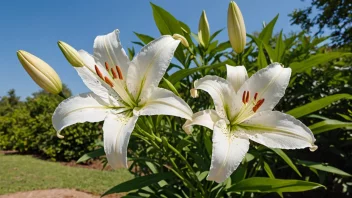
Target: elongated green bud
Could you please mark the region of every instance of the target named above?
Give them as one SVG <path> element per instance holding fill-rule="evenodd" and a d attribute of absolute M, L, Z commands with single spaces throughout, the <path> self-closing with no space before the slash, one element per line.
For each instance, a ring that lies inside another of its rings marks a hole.
<path fill-rule="evenodd" d="M 208 21 L 206 15 L 205 11 L 203 10 L 202 14 L 199 21 L 198 36 L 200 44 L 205 48 L 207 48 L 209 44 L 210 40 L 210 30 Z"/>
<path fill-rule="evenodd" d="M 173 34 L 173 38 L 177 40 L 180 40 L 183 46 L 184 45 L 187 49 L 189 46 L 189 44 L 186 38 L 179 34 Z"/>
<path fill-rule="evenodd" d="M 76 49 L 73 48 L 73 47 L 66 43 L 62 41 L 58 41 L 58 45 L 60 49 L 69 63 L 73 66 L 76 67 L 80 67 L 84 66 L 84 64 L 79 55 Z"/>
<path fill-rule="evenodd" d="M 228 21 L 227 19 L 228 27 L 228 34 L 231 45 L 233 49 L 236 53 L 240 53 L 244 50 L 246 43 L 246 31 L 244 22 L 242 14 L 239 8 L 235 2 L 231 1 L 228 8 Z"/>
<path fill-rule="evenodd" d="M 42 88 L 48 92 L 52 93 L 53 94 L 58 94 L 62 92 L 62 83 L 58 75 L 52 67 L 51 67 L 45 62 L 39 58 L 25 51 L 21 50 L 20 49 L 17 53 L 18 58 L 24 68 L 34 81 Z"/>

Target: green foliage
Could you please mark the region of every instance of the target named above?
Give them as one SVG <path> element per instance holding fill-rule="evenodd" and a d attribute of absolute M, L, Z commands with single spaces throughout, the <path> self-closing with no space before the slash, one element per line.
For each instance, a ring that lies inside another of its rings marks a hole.
<path fill-rule="evenodd" d="M 53 113 L 58 104 L 62 101 L 61 97 L 41 91 L 33 94 L 33 97 L 29 97 L 23 102 L 20 101 L 10 106 L 12 110 L 0 112 L 1 117 L 0 118 L 0 149 L 5 150 L 16 150 L 22 153 L 28 153 L 40 155 L 41 157 L 48 158 L 52 160 L 66 161 L 75 160 L 87 152 L 94 149 L 95 145 L 95 142 L 101 139 L 101 125 L 88 123 L 69 127 L 60 133 L 66 137 L 63 139 L 56 138 L 56 132 L 52 126 L 51 119 Z M 10 93 L 8 97 L 3 97 L 1 101 L 3 102 L 12 98 L 13 98 Z M 66 95 L 70 95 L 69 91 L 66 89 Z"/>

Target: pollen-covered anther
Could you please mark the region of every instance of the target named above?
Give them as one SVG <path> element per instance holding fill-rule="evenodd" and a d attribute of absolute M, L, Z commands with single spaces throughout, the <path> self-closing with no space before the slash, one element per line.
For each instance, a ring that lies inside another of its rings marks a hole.
<path fill-rule="evenodd" d="M 242 101 L 245 105 L 246 103 L 246 91 L 244 91 L 242 97 Z"/>
<path fill-rule="evenodd" d="M 115 79 L 119 78 L 118 75 L 114 69 L 115 68 L 111 68 L 111 72 L 113 76 L 113 79 Z"/>
<path fill-rule="evenodd" d="M 262 104 L 264 103 L 265 99 L 260 99 L 262 100 L 259 100 L 253 108 L 252 110 L 255 112 L 259 109 Z"/>
<path fill-rule="evenodd" d="M 257 99 L 258 93 L 256 92 L 254 96 L 254 100 L 256 100 Z"/>
<path fill-rule="evenodd" d="M 105 62 L 105 67 L 108 72 L 109 70 L 109 66 L 107 62 Z"/>
<path fill-rule="evenodd" d="M 247 91 L 246 96 L 246 103 L 250 102 L 249 101 L 249 91 Z"/>
<path fill-rule="evenodd" d="M 95 65 L 95 69 L 96 73 L 100 78 L 104 80 L 103 76 L 98 67 L 96 66 L 98 65 Z"/>
<path fill-rule="evenodd" d="M 110 87 L 113 87 L 113 84 L 108 77 L 105 77 L 104 79 L 106 83 L 110 85 Z"/>
<path fill-rule="evenodd" d="M 116 69 L 120 80 L 123 80 L 123 75 L 121 70 L 119 66 L 116 65 Z"/>

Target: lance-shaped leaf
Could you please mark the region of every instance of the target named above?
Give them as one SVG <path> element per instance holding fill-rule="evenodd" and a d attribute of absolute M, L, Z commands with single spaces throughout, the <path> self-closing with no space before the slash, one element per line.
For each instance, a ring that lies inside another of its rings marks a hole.
<path fill-rule="evenodd" d="M 279 16 L 280 15 L 276 15 L 264 28 L 259 35 L 259 38 L 263 43 L 268 44 L 272 35 L 274 27 Z"/>
<path fill-rule="evenodd" d="M 315 169 L 322 171 L 329 172 L 331 173 L 340 175 L 345 176 L 351 177 L 352 175 L 341 170 L 335 167 L 327 165 L 325 165 L 321 163 L 308 161 L 299 160 L 298 163 L 304 166 Z"/>
<path fill-rule="evenodd" d="M 294 180 L 276 179 L 261 177 L 253 177 L 241 181 L 239 182 L 227 189 L 228 192 L 259 192 L 263 193 L 272 192 L 299 192 L 311 190 L 321 187 L 325 188 L 323 185 L 316 183 L 299 180 Z"/>
<path fill-rule="evenodd" d="M 322 121 L 309 126 L 309 127 L 315 135 L 318 134 L 332 130 L 340 128 L 351 127 L 352 127 L 352 122 L 344 122 L 337 120 L 327 119 L 329 120 L 324 120 Z"/>
<path fill-rule="evenodd" d="M 272 150 L 282 158 L 300 177 L 302 177 L 301 173 L 299 171 L 295 165 L 294 165 L 292 161 L 286 154 L 285 152 L 280 149 L 271 148 L 271 150 Z"/>
<path fill-rule="evenodd" d="M 352 54 L 352 53 L 338 52 L 331 52 L 329 53 L 323 54 L 319 54 L 311 56 L 311 57 L 300 62 L 294 62 L 289 65 L 292 70 L 292 75 L 303 72 L 310 69 L 315 66 L 326 63 L 335 59 L 339 58 L 343 56 L 351 56 Z"/>
<path fill-rule="evenodd" d="M 104 149 L 103 147 L 98 149 L 97 149 L 91 152 L 85 154 L 78 159 L 76 163 L 80 163 L 88 160 L 94 158 L 99 157 L 105 155 Z"/>
<path fill-rule="evenodd" d="M 341 99 L 352 99 L 352 95 L 348 94 L 336 94 L 334 95 L 328 96 L 311 102 L 302 106 L 295 108 L 287 112 L 286 113 L 291 115 L 297 118 L 304 116 L 321 109 L 331 104 L 332 103 Z"/>
<path fill-rule="evenodd" d="M 145 45 L 154 40 L 154 38 L 148 35 L 142 34 L 135 32 L 134 33 Z"/>
<path fill-rule="evenodd" d="M 158 182 L 166 179 L 170 179 L 174 177 L 174 175 L 170 172 L 166 173 L 161 173 L 144 176 L 140 177 L 137 177 L 133 179 L 122 183 L 112 188 L 105 192 L 102 196 L 108 195 L 113 193 L 130 192 L 128 191 L 139 189 L 144 187 L 149 186 Z"/>

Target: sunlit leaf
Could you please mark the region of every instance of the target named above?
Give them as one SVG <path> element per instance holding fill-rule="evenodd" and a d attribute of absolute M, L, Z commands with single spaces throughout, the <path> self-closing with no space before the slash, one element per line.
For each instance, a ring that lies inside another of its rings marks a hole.
<path fill-rule="evenodd" d="M 311 102 L 302 106 L 295 108 L 287 112 L 286 113 L 291 115 L 297 118 L 304 116 L 321 109 L 331 104 L 332 103 L 341 99 L 352 99 L 352 95 L 348 94 L 336 94 L 334 95 L 328 96 Z"/>
<path fill-rule="evenodd" d="M 90 159 L 91 159 L 105 155 L 104 148 L 100 148 L 98 149 L 97 149 L 89 153 L 84 154 L 83 156 L 78 159 L 76 163 L 79 163 L 84 162 Z"/>
<path fill-rule="evenodd" d="M 322 171 L 328 172 L 340 175 L 345 176 L 351 177 L 352 175 L 341 170 L 332 166 L 322 164 L 322 163 L 307 161 L 299 160 L 298 163 L 302 165 L 307 167 L 316 169 Z"/>
<path fill-rule="evenodd" d="M 294 180 L 276 179 L 260 177 L 253 177 L 241 181 L 235 184 L 226 190 L 229 192 L 260 192 L 264 193 L 271 192 L 299 192 L 311 190 L 321 187 L 325 188 L 323 185 L 316 183 L 299 180 Z"/>
<path fill-rule="evenodd" d="M 259 38 L 263 43 L 268 44 L 272 36 L 273 30 L 277 20 L 279 16 L 280 15 L 276 15 L 264 28 L 259 35 Z"/>
<path fill-rule="evenodd" d="M 315 135 L 318 134 L 328 131 L 333 130 L 339 128 L 351 127 L 352 126 L 352 122 L 342 122 L 338 120 L 337 120 L 327 119 L 329 120 L 324 120 L 322 121 L 309 126 L 309 127 Z"/>
<path fill-rule="evenodd" d="M 294 165 L 292 161 L 286 154 L 285 152 L 280 149 L 275 148 L 271 148 L 271 150 L 272 150 L 282 158 L 300 177 L 302 177 L 301 173 L 299 171 L 295 165 Z"/>

